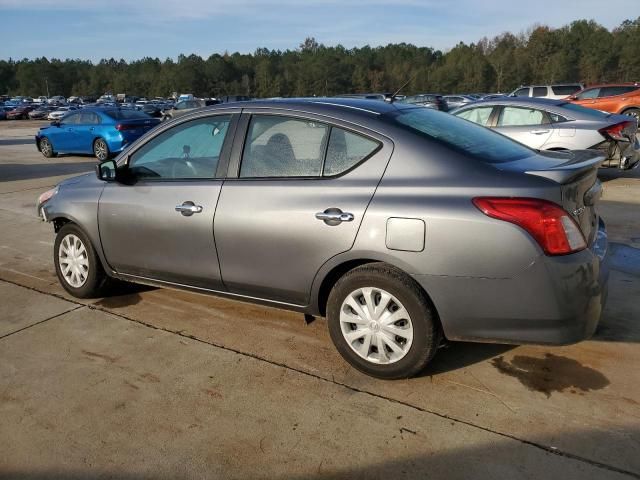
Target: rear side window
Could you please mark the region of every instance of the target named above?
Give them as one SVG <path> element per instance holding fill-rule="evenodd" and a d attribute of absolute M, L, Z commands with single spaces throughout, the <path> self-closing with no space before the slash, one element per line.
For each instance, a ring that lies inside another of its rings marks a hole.
<path fill-rule="evenodd" d="M 605 97 L 612 96 L 621 95 L 632 92 L 639 88 L 635 86 L 614 86 L 612 87 L 604 87 L 600 89 L 599 97 Z"/>
<path fill-rule="evenodd" d="M 464 119 L 480 125 L 486 126 L 492 111 L 493 111 L 493 107 L 491 106 L 483 107 L 473 108 L 454 114 L 457 116 Z"/>
<path fill-rule="evenodd" d="M 551 112 L 547 112 L 548 115 L 552 123 L 560 123 L 568 121 L 569 120 L 565 117 L 561 115 Z"/>
<path fill-rule="evenodd" d="M 338 175 L 350 169 L 374 153 L 381 146 L 378 142 L 366 137 L 343 130 L 334 126 L 331 130 L 324 168 L 324 176 Z"/>
<path fill-rule="evenodd" d="M 309 120 L 297 119 L 286 117 L 262 115 L 252 117 L 244 148 L 240 173 L 240 178 L 291 177 L 312 177 L 321 175 L 324 155 L 329 133 L 329 127 L 325 124 Z"/>
<path fill-rule="evenodd" d="M 556 85 L 551 87 L 554 94 L 555 95 L 559 95 L 568 96 L 573 94 L 580 90 L 582 88 L 578 85 Z"/>
<path fill-rule="evenodd" d="M 543 97 L 547 96 L 547 87 L 533 87 L 533 91 L 532 96 L 535 97 Z"/>
<path fill-rule="evenodd" d="M 397 125 L 418 135 L 446 146 L 452 149 L 475 158 L 485 163 L 496 164 L 514 161 L 533 156 L 535 152 L 527 147 L 489 129 L 458 118 L 456 116 L 434 110 L 421 108 L 409 108 L 387 116 Z"/>
<path fill-rule="evenodd" d="M 498 127 L 522 126 L 535 125 L 539 125 L 543 123 L 547 123 L 544 115 L 542 111 L 528 108 L 512 107 L 507 106 L 502 109 L 497 124 Z"/>

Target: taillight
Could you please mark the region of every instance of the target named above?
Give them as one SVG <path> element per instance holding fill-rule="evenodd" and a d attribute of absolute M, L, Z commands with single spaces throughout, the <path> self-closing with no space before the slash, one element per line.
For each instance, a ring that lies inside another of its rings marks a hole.
<path fill-rule="evenodd" d="M 633 121 L 625 121 L 600 129 L 599 132 L 605 136 L 617 141 L 629 141 L 629 138 L 623 135 L 623 131 L 627 128 L 633 125 Z"/>
<path fill-rule="evenodd" d="M 586 241 L 579 227 L 567 212 L 557 204 L 546 200 L 531 198 L 480 197 L 473 199 L 473 204 L 486 215 L 491 217 L 518 225 L 530 234 L 537 242 L 547 255 L 564 255 L 576 252 L 586 248 Z"/>
<path fill-rule="evenodd" d="M 132 124 L 117 124 L 115 127 L 117 131 L 129 130 L 138 128 L 138 125 Z"/>

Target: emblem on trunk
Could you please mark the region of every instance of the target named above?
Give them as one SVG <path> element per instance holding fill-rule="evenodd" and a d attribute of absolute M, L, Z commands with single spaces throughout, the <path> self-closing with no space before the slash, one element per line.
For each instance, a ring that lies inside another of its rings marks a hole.
<path fill-rule="evenodd" d="M 579 216 L 584 212 L 585 208 L 584 206 L 583 206 L 576 209 L 571 213 L 576 217 Z"/>

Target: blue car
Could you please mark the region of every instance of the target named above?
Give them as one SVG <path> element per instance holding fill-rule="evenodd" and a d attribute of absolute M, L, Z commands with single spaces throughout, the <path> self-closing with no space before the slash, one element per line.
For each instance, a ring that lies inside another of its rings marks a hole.
<path fill-rule="evenodd" d="M 139 111 L 115 108 L 87 108 L 71 112 L 58 121 L 52 122 L 50 126 L 41 128 L 35 138 L 37 147 L 44 157 L 50 158 L 55 156 L 59 153 L 92 154 L 101 162 L 120 152 L 128 145 L 161 122 Z"/>

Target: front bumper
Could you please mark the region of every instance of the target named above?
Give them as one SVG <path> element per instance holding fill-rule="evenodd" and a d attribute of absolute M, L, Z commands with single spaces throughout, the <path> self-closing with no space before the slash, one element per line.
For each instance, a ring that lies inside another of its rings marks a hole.
<path fill-rule="evenodd" d="M 445 335 L 449 340 L 456 340 L 524 344 L 571 344 L 588 338 L 595 332 L 606 300 L 609 271 L 607 252 L 607 235 L 604 222 L 600 221 L 598 233 L 590 248 L 570 255 L 554 257 L 540 256 L 520 275 L 510 278 L 449 277 L 425 275 L 414 275 L 414 279 L 428 292 L 438 312 Z"/>

